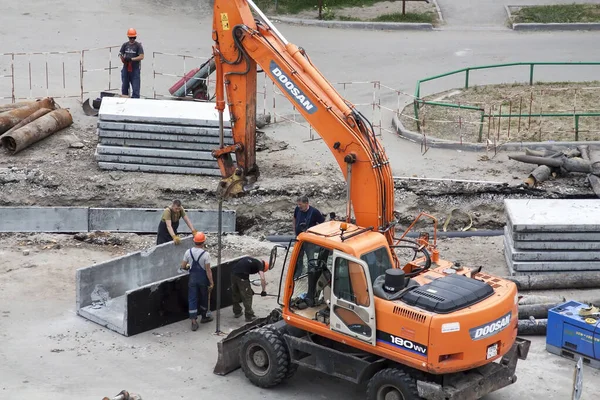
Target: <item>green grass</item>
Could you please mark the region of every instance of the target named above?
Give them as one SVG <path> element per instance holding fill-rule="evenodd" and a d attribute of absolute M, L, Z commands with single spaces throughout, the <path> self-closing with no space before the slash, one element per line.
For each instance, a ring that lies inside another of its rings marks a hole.
<path fill-rule="evenodd" d="M 336 19 L 340 21 L 362 21 L 358 18 L 354 17 L 344 16 L 341 15 L 336 17 Z"/>
<path fill-rule="evenodd" d="M 319 0 L 277 0 L 277 13 L 287 13 L 294 14 L 304 10 L 313 9 L 318 9 Z M 383 0 L 323 0 L 323 4 L 329 8 L 363 6 L 369 6 L 380 1 L 385 1 Z M 255 2 L 262 11 L 275 11 L 275 0 L 258 0 Z"/>
<path fill-rule="evenodd" d="M 407 13 L 404 15 L 401 13 L 394 13 L 388 14 L 381 15 L 371 20 L 375 22 L 398 22 L 421 23 L 434 23 L 436 19 L 434 14 L 430 13 Z"/>
<path fill-rule="evenodd" d="M 600 22 L 600 5 L 596 4 L 571 4 L 567 5 L 554 5 L 540 6 L 522 7 L 518 12 L 513 13 L 514 23 L 564 23 L 587 22 Z"/>

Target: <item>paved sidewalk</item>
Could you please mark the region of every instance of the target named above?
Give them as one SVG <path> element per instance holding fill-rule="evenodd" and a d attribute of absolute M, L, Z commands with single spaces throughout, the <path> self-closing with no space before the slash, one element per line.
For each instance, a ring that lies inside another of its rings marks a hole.
<path fill-rule="evenodd" d="M 489 0 L 437 0 L 439 6 L 446 24 L 439 29 L 450 30 L 509 30 L 507 23 L 507 14 L 505 10 L 505 5 L 541 5 L 560 4 L 583 3 L 593 3 L 600 4 L 600 0 L 505 0 L 501 1 Z"/>

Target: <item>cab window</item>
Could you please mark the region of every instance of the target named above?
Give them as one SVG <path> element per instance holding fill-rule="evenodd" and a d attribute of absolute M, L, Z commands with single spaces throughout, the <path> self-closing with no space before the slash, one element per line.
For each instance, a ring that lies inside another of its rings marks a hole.
<path fill-rule="evenodd" d="M 385 275 L 385 270 L 393 268 L 392 265 L 389 254 L 386 247 L 382 247 L 380 248 L 365 254 L 361 256 L 361 260 L 367 263 L 369 269 L 371 282 L 372 284 L 378 276 Z"/>

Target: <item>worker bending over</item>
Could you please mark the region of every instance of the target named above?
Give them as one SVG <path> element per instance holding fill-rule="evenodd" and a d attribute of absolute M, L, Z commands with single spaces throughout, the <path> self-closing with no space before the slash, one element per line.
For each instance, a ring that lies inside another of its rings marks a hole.
<path fill-rule="evenodd" d="M 182 218 L 192 232 L 192 236 L 199 232 L 194 228 L 184 209 L 180 200 L 174 200 L 171 206 L 168 207 L 164 210 L 159 223 L 157 235 L 157 245 L 169 242 L 174 241 L 176 245 L 180 244 L 180 238 L 176 235 L 178 234 L 179 220 Z"/>
<path fill-rule="evenodd" d="M 212 321 L 212 317 L 207 315 L 210 306 L 208 303 L 209 292 L 214 286 L 212 271 L 210 267 L 210 255 L 204 248 L 206 238 L 204 233 L 199 232 L 194 235 L 194 247 L 185 252 L 181 267 L 183 270 L 189 270 L 188 297 L 189 309 L 189 317 L 191 320 L 191 330 L 195 332 L 198 328 L 197 315 L 200 308 L 201 323 L 206 323 Z"/>
<path fill-rule="evenodd" d="M 247 322 L 253 321 L 256 317 L 252 308 L 252 302 L 254 293 L 252 289 L 249 276 L 258 273 L 260 277 L 262 289 L 261 296 L 266 296 L 266 286 L 267 284 L 264 273 L 270 268 L 268 262 L 251 257 L 246 256 L 237 261 L 233 266 L 231 271 L 232 293 L 232 297 L 234 317 L 238 318 L 242 316 L 242 308 L 239 301 L 243 302 L 245 318 Z"/>

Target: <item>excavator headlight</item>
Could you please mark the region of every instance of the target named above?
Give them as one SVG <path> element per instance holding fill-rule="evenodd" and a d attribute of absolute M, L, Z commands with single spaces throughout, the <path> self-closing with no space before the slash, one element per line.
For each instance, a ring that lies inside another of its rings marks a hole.
<path fill-rule="evenodd" d="M 346 231 L 348 227 L 346 222 L 344 222 L 340 224 L 340 230 L 342 231 Z"/>

